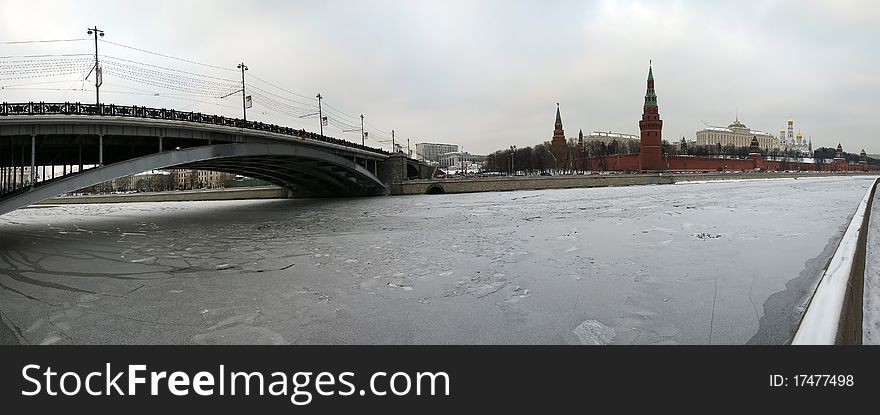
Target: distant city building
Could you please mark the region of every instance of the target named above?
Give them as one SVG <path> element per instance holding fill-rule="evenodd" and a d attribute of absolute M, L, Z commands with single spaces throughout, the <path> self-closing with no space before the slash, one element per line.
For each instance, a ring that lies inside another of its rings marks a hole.
<path fill-rule="evenodd" d="M 439 155 L 460 151 L 459 146 L 453 144 L 431 143 L 415 143 L 416 151 L 416 158 L 420 160 L 432 162 L 439 162 Z"/>
<path fill-rule="evenodd" d="M 622 133 L 610 131 L 595 131 L 583 138 L 584 143 L 588 143 L 591 141 L 598 141 L 607 144 L 613 141 L 623 142 L 628 141 L 632 141 L 639 142 L 639 136 L 631 134 Z"/>
<path fill-rule="evenodd" d="M 471 154 L 462 150 L 461 152 L 451 152 L 440 155 L 437 161 L 440 168 L 444 168 L 455 167 L 461 170 L 462 164 L 466 170 L 476 169 L 481 169 L 486 162 L 488 157 L 485 155 L 479 155 Z"/>
<path fill-rule="evenodd" d="M 171 172 L 173 182 L 177 190 L 185 190 L 207 188 L 224 188 L 227 181 L 235 180 L 236 176 L 235 174 L 214 171 L 202 170 L 174 169 Z"/>
<path fill-rule="evenodd" d="M 737 117 L 734 123 L 726 127 L 710 126 L 696 133 L 696 145 L 718 145 L 725 146 L 730 145 L 740 147 L 746 147 L 750 146 L 753 138 L 757 139 L 760 148 L 767 149 L 780 148 L 779 141 L 773 134 L 751 129 L 741 122 Z"/>

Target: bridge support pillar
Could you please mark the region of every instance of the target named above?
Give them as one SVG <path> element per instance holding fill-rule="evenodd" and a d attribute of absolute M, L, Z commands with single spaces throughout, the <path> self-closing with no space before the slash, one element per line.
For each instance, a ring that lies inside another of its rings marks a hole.
<path fill-rule="evenodd" d="M 25 168 L 25 147 L 23 144 L 21 147 L 21 156 L 20 161 L 21 165 L 20 172 L 20 178 L 19 183 L 21 187 L 25 186 L 24 166 Z"/>
<path fill-rule="evenodd" d="M 160 136 L 159 139 L 159 152 L 161 153 L 163 150 L 163 137 Z"/>
<path fill-rule="evenodd" d="M 35 143 L 36 139 L 35 140 L 36 135 L 31 133 L 31 152 L 30 157 L 31 155 L 30 168 L 30 185 L 32 188 L 35 184 L 36 175 L 35 156 L 36 147 Z"/>
<path fill-rule="evenodd" d="M 377 174 L 380 180 L 381 180 L 388 185 L 388 189 L 391 194 L 396 194 L 395 187 L 399 187 L 400 184 L 407 179 L 407 157 L 402 153 L 394 153 L 388 157 L 382 162 Z"/>
<path fill-rule="evenodd" d="M 103 158 L 103 134 L 99 134 L 98 139 L 99 137 L 99 166 L 103 166 L 104 165 Z"/>

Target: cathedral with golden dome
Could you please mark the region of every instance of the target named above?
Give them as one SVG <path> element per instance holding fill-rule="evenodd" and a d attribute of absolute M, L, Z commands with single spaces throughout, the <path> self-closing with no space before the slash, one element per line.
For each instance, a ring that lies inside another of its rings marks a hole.
<path fill-rule="evenodd" d="M 787 124 L 787 129 L 780 129 L 779 134 L 779 139 L 780 146 L 784 149 L 797 151 L 812 154 L 812 144 L 811 139 L 805 139 L 799 130 L 795 135 L 794 130 L 794 120 L 790 114 Z"/>

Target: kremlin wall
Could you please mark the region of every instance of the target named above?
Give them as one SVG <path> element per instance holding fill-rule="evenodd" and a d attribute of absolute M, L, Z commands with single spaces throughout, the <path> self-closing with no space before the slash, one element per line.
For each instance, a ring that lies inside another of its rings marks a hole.
<path fill-rule="evenodd" d="M 624 154 L 584 158 L 579 161 L 583 169 L 596 172 L 606 171 L 629 172 L 701 172 L 739 170 L 748 171 L 797 171 L 852 172 L 880 171 L 880 164 L 870 164 L 864 150 L 861 151 L 859 163 L 850 163 L 844 158 L 842 146 L 838 144 L 836 157 L 832 160 L 818 160 L 811 162 L 781 160 L 777 158 L 766 158 L 760 151 L 761 146 L 757 136 L 752 137 L 749 156 L 745 159 L 720 157 L 680 155 L 664 155 L 662 151 L 662 128 L 663 122 L 660 117 L 652 69 L 649 65 L 649 71 L 642 118 L 639 122 L 640 132 L 639 154 Z M 554 132 L 550 147 L 562 154 L 562 146 L 567 146 L 559 107 L 557 110 Z M 789 118 L 789 135 L 792 135 L 792 120 Z M 792 136 L 791 143 L 796 143 Z M 578 145 L 583 145 L 581 140 Z"/>

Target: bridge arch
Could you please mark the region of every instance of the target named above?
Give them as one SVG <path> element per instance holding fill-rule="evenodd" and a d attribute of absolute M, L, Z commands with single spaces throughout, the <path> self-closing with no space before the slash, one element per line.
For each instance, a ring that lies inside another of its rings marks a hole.
<path fill-rule="evenodd" d="M 444 194 L 446 193 L 444 188 L 439 184 L 431 184 L 427 189 L 425 193 L 426 194 Z"/>
<path fill-rule="evenodd" d="M 0 215 L 67 192 L 145 171 L 169 168 L 182 168 L 212 170 L 243 174 L 289 188 L 304 185 L 320 195 L 335 195 L 344 196 L 384 194 L 386 189 L 385 184 L 371 172 L 351 159 L 304 145 L 293 145 L 289 143 L 234 143 L 193 147 L 156 153 L 86 170 L 78 173 L 43 182 L 38 182 L 35 186 L 21 189 L 5 196 L 0 202 Z"/>

